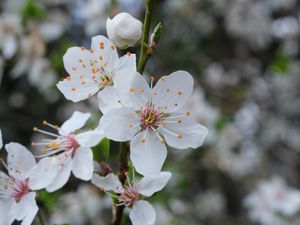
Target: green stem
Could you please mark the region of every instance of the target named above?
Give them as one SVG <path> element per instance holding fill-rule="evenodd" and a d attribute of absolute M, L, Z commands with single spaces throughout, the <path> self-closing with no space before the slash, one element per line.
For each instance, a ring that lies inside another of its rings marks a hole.
<path fill-rule="evenodd" d="M 151 55 L 147 52 L 148 50 L 149 35 L 151 22 L 152 12 L 153 8 L 153 4 L 154 0 L 147 0 L 146 6 L 145 19 L 144 17 L 143 33 L 141 43 L 142 43 L 141 46 L 140 55 L 138 65 L 138 71 L 141 75 L 143 72 L 147 61 Z"/>
<path fill-rule="evenodd" d="M 126 181 L 128 169 L 128 156 L 129 150 L 126 144 L 126 142 L 121 142 L 120 145 L 120 161 L 119 178 L 123 186 Z M 124 206 L 122 205 L 118 206 L 115 207 L 112 225 L 121 225 L 123 216 Z M 119 203 L 121 203 L 117 201 L 117 205 Z"/>
<path fill-rule="evenodd" d="M 41 210 L 38 210 L 37 215 L 38 218 L 41 225 L 46 225 L 46 223 L 44 218 L 41 212 Z"/>

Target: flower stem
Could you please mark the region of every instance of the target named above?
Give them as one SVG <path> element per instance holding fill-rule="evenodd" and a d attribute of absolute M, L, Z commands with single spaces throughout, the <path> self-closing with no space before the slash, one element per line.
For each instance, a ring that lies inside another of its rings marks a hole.
<path fill-rule="evenodd" d="M 119 178 L 122 184 L 124 184 L 126 180 L 127 176 L 128 168 L 128 155 L 129 151 L 128 147 L 125 142 L 121 142 L 120 145 L 120 159 Z M 112 225 L 121 225 L 124 207 L 123 205 L 118 205 L 120 206 L 115 206 L 116 208 L 115 207 L 113 218 Z M 117 205 L 119 203 L 121 203 L 117 201 Z"/>
<path fill-rule="evenodd" d="M 39 221 L 41 225 L 46 225 L 45 219 L 44 218 L 41 212 L 41 210 L 38 210 L 37 215 Z"/>
<path fill-rule="evenodd" d="M 151 22 L 152 12 L 153 8 L 153 4 L 154 0 L 147 0 L 146 6 L 145 19 L 144 17 L 143 33 L 141 43 L 142 43 L 141 46 L 140 55 L 138 65 L 138 71 L 141 75 L 143 73 L 147 60 L 150 58 L 151 54 L 148 50 L 149 35 Z"/>

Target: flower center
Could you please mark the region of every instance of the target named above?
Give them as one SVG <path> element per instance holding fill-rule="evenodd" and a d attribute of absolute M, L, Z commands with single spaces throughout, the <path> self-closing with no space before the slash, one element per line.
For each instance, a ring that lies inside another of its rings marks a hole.
<path fill-rule="evenodd" d="M 119 202 L 120 202 L 124 205 L 128 207 L 128 206 L 132 206 L 138 199 L 139 198 L 139 194 L 136 187 L 134 186 L 130 186 L 123 191 L 118 198 Z"/>
<path fill-rule="evenodd" d="M 10 194 L 17 202 L 21 200 L 23 196 L 27 194 L 29 192 L 28 179 L 22 180 L 21 180 L 17 178 L 12 177 L 9 183 L 9 186 L 8 190 Z"/>
<path fill-rule="evenodd" d="M 147 108 L 143 110 L 142 110 L 140 115 L 141 119 L 140 121 L 143 129 L 150 128 L 155 129 L 160 125 L 163 120 L 162 115 L 163 114 L 156 109 L 154 108 Z"/>
<path fill-rule="evenodd" d="M 47 135 L 55 138 L 50 139 L 43 139 L 39 142 L 35 143 L 31 143 L 33 147 L 37 146 L 41 147 L 42 154 L 39 156 L 47 156 L 64 151 L 68 152 L 69 153 L 73 153 L 79 146 L 78 142 L 76 140 L 74 135 L 68 135 L 64 136 L 53 133 L 35 128 L 33 130 Z M 50 124 L 48 122 L 44 121 L 43 123 L 44 125 L 48 125 L 57 130 L 58 130 L 58 127 Z"/>

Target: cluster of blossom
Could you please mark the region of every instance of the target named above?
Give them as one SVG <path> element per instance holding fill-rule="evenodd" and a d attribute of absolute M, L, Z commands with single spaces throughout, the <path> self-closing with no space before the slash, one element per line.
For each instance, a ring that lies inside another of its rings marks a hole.
<path fill-rule="evenodd" d="M 161 171 L 167 155 L 167 145 L 178 149 L 197 148 L 202 145 L 208 132 L 206 128 L 195 121 L 185 106 L 192 93 L 194 83 L 193 78 L 188 72 L 179 71 L 160 77 L 154 86 L 155 78 L 151 76 L 151 82 L 150 86 L 142 75 L 137 72 L 136 59 L 135 54 L 128 53 L 119 58 L 117 48 L 125 48 L 136 45 L 142 37 L 142 23 L 127 13 L 120 13 L 112 19 L 108 18 L 106 26 L 109 39 L 100 35 L 92 38 L 90 50 L 83 47 L 73 47 L 68 49 L 63 58 L 64 66 L 69 76 L 57 84 L 58 89 L 63 93 L 66 99 L 76 102 L 90 98 L 97 93 L 98 104 L 103 115 L 100 120 L 98 127 L 93 130 L 81 131 L 92 114 L 75 111 L 69 120 L 64 122 L 61 127 L 43 121 L 43 124 L 48 126 L 57 132 L 51 132 L 34 127 L 33 130 L 49 137 L 33 143 L 31 147 L 36 147 L 41 151 L 35 156 L 21 144 L 11 143 L 4 145 L 7 152 L 7 164 L 3 162 L 8 174 L 1 172 L 1 196 L 0 207 L 9 211 L 0 210 L 0 217 L 4 225 L 10 225 L 14 220 L 21 221 L 23 225 L 31 224 L 38 210 L 35 200 L 36 191 L 44 188 L 49 192 L 57 191 L 65 185 L 69 179 L 72 172 L 76 178 L 86 181 L 91 180 L 93 184 L 100 188 L 118 201 L 120 205 L 131 208 L 129 217 L 134 225 L 154 224 L 156 219 L 155 209 L 143 198 L 151 196 L 165 187 L 171 177 L 171 173 Z M 130 160 L 133 166 L 132 170 L 144 176 L 138 181 L 126 172 L 127 180 L 123 184 L 115 173 L 100 174 L 94 165 L 92 147 L 97 145 L 105 137 L 116 142 L 125 142 L 130 141 Z M 35 158 L 41 159 L 37 164 Z"/>

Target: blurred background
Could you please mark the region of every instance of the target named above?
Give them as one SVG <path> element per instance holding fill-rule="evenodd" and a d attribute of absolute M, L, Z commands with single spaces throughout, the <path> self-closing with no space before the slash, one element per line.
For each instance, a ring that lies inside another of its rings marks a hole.
<path fill-rule="evenodd" d="M 197 120 L 209 128 L 209 135 L 204 146 L 196 150 L 170 150 L 164 169 L 173 172 L 173 178 L 165 189 L 149 200 L 155 205 L 158 225 L 300 225 L 300 94 L 300 1 L 293 0 L 157 0 L 154 11 L 153 26 L 162 20 L 164 26 L 161 40 L 146 68 L 146 74 L 165 75 L 177 70 L 185 70 L 193 74 L 197 82 L 194 93 L 187 106 Z M 92 124 L 97 124 L 100 114 L 95 98 L 75 104 L 66 100 L 56 87 L 56 83 L 67 75 L 64 69 L 62 59 L 64 53 L 70 46 L 84 46 L 89 49 L 91 36 L 101 34 L 106 35 L 105 25 L 106 19 L 122 11 L 127 11 L 142 21 L 145 8 L 145 0 L 0 0 L 0 124 L 5 142 L 16 141 L 28 146 L 37 137 L 33 135 L 32 127 L 39 126 L 44 119 L 59 125 L 76 110 L 93 113 Z M 111 201 L 108 197 L 99 193 L 92 185 L 72 179 L 64 189 L 51 195 L 44 192 L 39 193 L 39 202 L 50 224 L 91 225 L 109 225 Z M 117 165 L 112 159 L 111 166 L 117 170 Z M 131 52 L 139 52 L 134 47 Z"/>

